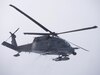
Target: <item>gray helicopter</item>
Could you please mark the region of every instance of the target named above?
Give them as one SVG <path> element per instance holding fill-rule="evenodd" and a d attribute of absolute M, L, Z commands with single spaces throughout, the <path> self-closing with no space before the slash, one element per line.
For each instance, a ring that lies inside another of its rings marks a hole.
<path fill-rule="evenodd" d="M 45 33 L 33 33 L 27 32 L 29 33 L 23 33 L 26 35 L 42 35 L 38 37 L 35 37 L 32 43 L 27 44 L 19 46 L 18 46 L 16 41 L 16 37 L 15 33 L 19 30 L 19 28 L 13 33 L 10 32 L 11 36 L 5 41 L 1 44 L 3 45 L 14 50 L 18 52 L 18 53 L 13 56 L 17 57 L 20 56 L 21 51 L 22 52 L 32 52 L 37 53 L 43 55 L 56 55 L 59 57 L 52 59 L 55 61 L 62 61 L 71 59 L 69 57 L 69 55 L 73 54 L 74 55 L 78 54 L 74 51 L 77 49 L 82 49 L 86 51 L 89 51 L 77 45 L 63 39 L 58 36 L 58 35 L 68 33 L 80 31 L 92 29 L 97 28 L 97 26 L 88 27 L 74 30 L 64 32 L 56 33 L 51 31 L 35 20 L 21 10 L 14 6 L 15 5 L 9 5 L 25 16 L 40 27 L 47 32 Z M 12 39 L 11 44 L 6 41 L 10 38 Z M 73 47 L 69 44 L 72 44 L 76 46 L 74 47 Z"/>

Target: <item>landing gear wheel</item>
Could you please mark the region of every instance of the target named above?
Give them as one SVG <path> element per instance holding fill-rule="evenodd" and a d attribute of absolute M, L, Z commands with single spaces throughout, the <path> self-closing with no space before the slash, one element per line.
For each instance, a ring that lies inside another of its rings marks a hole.
<path fill-rule="evenodd" d="M 75 52 L 71 53 L 74 55 L 77 55 L 77 53 Z"/>
<path fill-rule="evenodd" d="M 21 55 L 20 54 L 18 53 L 13 56 L 17 57 Z"/>
<path fill-rule="evenodd" d="M 57 61 L 63 61 L 71 59 L 67 56 L 60 56 L 52 60 Z"/>

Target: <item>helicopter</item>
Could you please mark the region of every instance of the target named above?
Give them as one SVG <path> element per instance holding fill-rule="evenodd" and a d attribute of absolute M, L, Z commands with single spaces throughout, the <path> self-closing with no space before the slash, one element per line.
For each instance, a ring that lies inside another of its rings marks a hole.
<path fill-rule="evenodd" d="M 92 29 L 94 29 L 98 27 L 96 26 L 89 27 L 73 30 L 68 31 L 57 33 L 53 32 L 45 27 L 34 19 L 21 10 L 15 6 L 11 4 L 10 5 L 11 7 L 15 9 L 19 12 L 25 16 L 29 19 L 36 24 L 45 31 L 47 32 L 45 33 L 38 33 L 26 32 L 23 34 L 28 35 L 39 35 L 39 37 L 35 37 L 32 43 L 30 43 L 23 45 L 18 46 L 16 41 L 16 37 L 15 33 L 19 30 L 19 28 L 12 33 L 11 31 L 10 33 L 11 35 L 7 40 L 2 42 L 2 45 L 12 49 L 18 52 L 18 53 L 13 56 L 17 57 L 20 56 L 21 51 L 22 52 L 30 52 L 37 53 L 43 55 L 58 55 L 56 56 L 58 57 L 51 60 L 58 61 L 63 61 L 71 59 L 69 57 L 69 55 L 73 54 L 71 55 L 75 55 L 78 54 L 74 51 L 77 49 L 82 49 L 86 51 L 88 51 L 88 50 L 81 47 L 71 42 L 65 40 L 59 37 L 58 35 L 68 33 L 74 32 L 87 30 Z M 11 37 L 11 44 L 6 41 L 9 39 L 10 39 Z M 73 47 L 69 44 L 72 44 L 76 46 L 77 47 Z"/>

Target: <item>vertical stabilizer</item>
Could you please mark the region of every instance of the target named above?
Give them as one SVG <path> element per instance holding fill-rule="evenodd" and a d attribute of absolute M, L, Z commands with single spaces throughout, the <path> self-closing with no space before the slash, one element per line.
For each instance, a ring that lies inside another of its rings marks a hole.
<path fill-rule="evenodd" d="M 18 50 L 18 47 L 8 43 L 4 41 L 2 44 L 3 45 L 9 48 L 16 50 Z"/>
<path fill-rule="evenodd" d="M 15 37 L 16 39 L 16 35 L 10 32 L 12 40 L 11 42 L 12 44 L 13 45 L 17 47 L 17 43 Z"/>
<path fill-rule="evenodd" d="M 16 31 L 12 33 L 10 32 L 11 35 L 6 41 L 2 42 L 2 45 L 7 47 L 16 51 L 21 52 L 19 51 L 18 50 L 18 45 L 17 47 L 16 37 L 15 33 L 20 29 L 18 28 L 19 29 L 15 30 Z M 5 42 L 9 39 L 11 38 L 11 44 L 7 42 Z"/>

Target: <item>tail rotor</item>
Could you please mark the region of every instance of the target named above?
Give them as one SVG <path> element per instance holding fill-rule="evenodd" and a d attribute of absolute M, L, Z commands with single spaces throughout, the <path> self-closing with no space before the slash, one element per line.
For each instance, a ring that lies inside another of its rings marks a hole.
<path fill-rule="evenodd" d="M 20 29 L 18 27 L 12 34 L 10 31 L 11 36 L 5 41 L 8 41 L 11 37 L 13 35 Z"/>

